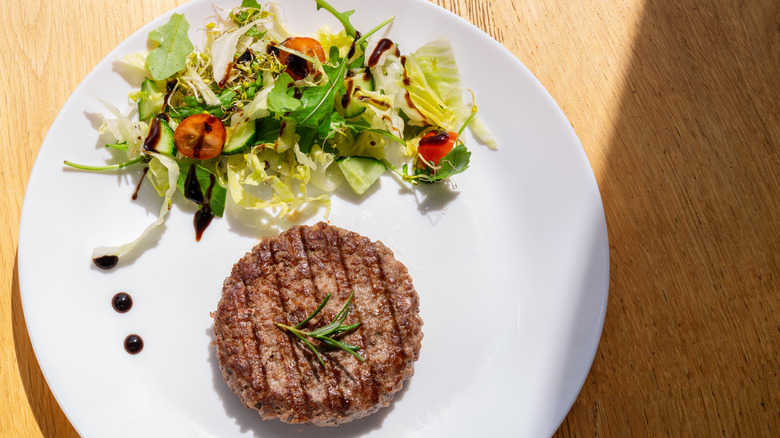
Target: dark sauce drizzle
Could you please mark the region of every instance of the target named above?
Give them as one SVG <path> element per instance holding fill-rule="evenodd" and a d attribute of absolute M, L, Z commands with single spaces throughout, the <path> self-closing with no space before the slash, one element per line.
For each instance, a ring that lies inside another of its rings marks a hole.
<path fill-rule="evenodd" d="M 210 206 L 211 197 L 214 186 L 216 182 L 216 178 L 213 174 L 209 173 L 209 185 L 204 195 L 202 188 L 197 178 L 195 163 L 190 165 L 184 185 L 184 196 L 199 205 L 199 207 L 194 216 L 193 222 L 196 234 L 196 241 L 200 241 L 205 230 L 209 225 L 214 217 L 214 214 Z"/>
<path fill-rule="evenodd" d="M 102 269 L 110 269 L 116 266 L 118 262 L 118 256 L 114 255 L 105 255 L 107 256 L 96 257 L 92 259 L 95 265 Z"/>
<path fill-rule="evenodd" d="M 445 131 L 441 131 L 430 137 L 422 138 L 419 142 L 420 145 L 425 145 L 440 146 L 446 144 L 450 138 L 449 134 Z"/>
<path fill-rule="evenodd" d="M 147 167 L 144 167 L 141 178 L 140 179 L 131 197 L 132 200 L 137 200 L 138 194 L 139 191 L 142 183 L 149 169 L 148 165 Z"/>
<path fill-rule="evenodd" d="M 196 166 L 195 164 L 191 164 L 188 170 L 188 173 L 185 179 L 184 186 L 184 194 L 186 198 L 200 205 L 204 202 L 203 194 L 199 183 L 197 179 Z"/>
<path fill-rule="evenodd" d="M 376 67 L 382 54 L 396 46 L 393 41 L 387 38 L 382 38 L 377 44 L 370 56 L 367 63 L 367 67 Z M 400 53 L 396 47 L 396 54 Z"/>
<path fill-rule="evenodd" d="M 310 63 L 306 60 L 294 54 L 290 54 L 287 60 L 287 69 L 295 75 L 291 75 L 291 76 L 303 78 L 307 77 L 309 75 L 311 68 Z"/>
<path fill-rule="evenodd" d="M 356 33 L 347 55 L 348 58 L 352 58 L 354 55 L 356 47 L 355 46 L 355 42 L 359 39 L 361 38 L 362 34 L 358 31 L 356 31 Z"/>
<path fill-rule="evenodd" d="M 159 117 L 152 117 L 151 122 L 148 134 L 144 140 L 142 148 L 146 151 L 156 151 L 161 138 L 161 125 Z"/>
<path fill-rule="evenodd" d="M 121 313 L 125 313 L 129 311 L 132 307 L 133 303 L 132 297 L 128 293 L 124 292 L 120 292 L 115 295 L 112 299 L 112 306 L 116 312 Z"/>
<path fill-rule="evenodd" d="M 227 82 L 230 78 L 231 74 L 234 64 L 233 62 L 229 62 L 226 68 L 225 75 L 222 80 L 217 84 L 220 89 L 224 88 Z"/>
<path fill-rule="evenodd" d="M 206 137 L 212 130 L 212 125 L 217 117 L 210 115 L 203 124 L 203 130 L 200 134 L 194 146 L 193 144 L 193 158 L 197 159 L 200 158 L 200 154 L 205 142 Z"/>
<path fill-rule="evenodd" d="M 344 109 L 348 106 L 354 91 L 353 89 L 354 85 L 354 80 L 349 79 L 354 74 L 349 74 L 345 83 L 346 88 L 341 100 L 341 105 Z"/>
<path fill-rule="evenodd" d="M 126 351 L 130 354 L 138 354 L 142 350 L 144 345 L 143 340 L 139 335 L 135 334 L 131 334 L 126 337 L 124 341 L 124 347 Z"/>
<path fill-rule="evenodd" d="M 411 84 L 411 80 L 406 69 L 406 60 L 408 59 L 404 56 L 400 58 L 402 66 L 403 66 L 403 81 L 404 85 L 408 85 L 407 86 Z"/>
<path fill-rule="evenodd" d="M 267 45 L 266 49 L 266 53 L 269 55 L 273 55 L 278 57 L 280 50 L 274 42 L 272 42 Z"/>
<path fill-rule="evenodd" d="M 247 49 L 244 53 L 237 58 L 236 63 L 251 63 L 254 58 L 254 53 L 251 49 Z"/>
<path fill-rule="evenodd" d="M 175 90 L 179 80 L 173 79 L 169 79 L 166 84 L 166 93 L 164 97 L 162 111 L 167 111 L 169 101 L 171 96 Z M 162 113 L 160 114 L 165 116 L 166 122 L 169 122 L 170 120 L 166 114 Z"/>

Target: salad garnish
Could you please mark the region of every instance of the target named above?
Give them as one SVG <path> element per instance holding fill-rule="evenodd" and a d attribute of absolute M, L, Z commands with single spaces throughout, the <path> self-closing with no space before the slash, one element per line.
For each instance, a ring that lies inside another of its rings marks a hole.
<path fill-rule="evenodd" d="M 102 165 L 88 165 L 64 161 L 67 166 L 87 171 L 114 171 L 130 166 L 145 166 L 144 176 L 164 200 L 157 219 L 135 240 L 120 246 L 95 248 L 92 259 L 116 261 L 137 248 L 150 231 L 163 224 L 177 191 L 199 206 L 194 222 L 198 241 L 213 217 L 222 217 L 227 203 L 246 210 L 262 210 L 281 218 L 300 213 L 304 208 L 316 204 L 330 210 L 330 195 L 345 182 L 357 195 L 365 194 L 388 169 L 405 184 L 438 183 L 468 169 L 471 154 L 462 140 L 466 125 L 492 149 L 497 144 L 476 116 L 475 99 L 465 100 L 453 51 L 447 39 L 441 37 L 405 55 L 389 37 L 372 37 L 393 22 L 392 16 L 363 34 L 349 20 L 355 10 L 340 12 L 324 0 L 315 0 L 317 10 L 328 10 L 344 28 L 331 31 L 326 25 L 311 35 L 295 35 L 286 28 L 278 4 L 261 5 L 255 0 L 243 0 L 241 4 L 205 26 L 206 42 L 203 51 L 196 50 L 187 33 L 190 25 L 182 14 L 173 14 L 167 23 L 150 32 L 149 39 L 157 46 L 147 53 L 126 55 L 121 62 L 140 70 L 146 78 L 129 97 L 135 104 L 128 114 L 103 101 L 112 116 L 105 118 L 99 131 L 114 137 L 106 146 L 126 156 L 121 162 Z"/>

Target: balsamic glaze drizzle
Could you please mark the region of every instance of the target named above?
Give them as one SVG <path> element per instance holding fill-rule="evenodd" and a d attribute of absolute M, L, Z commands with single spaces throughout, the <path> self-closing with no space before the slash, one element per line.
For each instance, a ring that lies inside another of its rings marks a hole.
<path fill-rule="evenodd" d="M 210 203 L 213 189 L 216 182 L 216 178 L 213 174 L 209 173 L 209 185 L 204 193 L 197 177 L 195 163 L 190 165 L 184 185 L 185 197 L 199 205 L 199 208 L 194 215 L 193 222 L 196 234 L 196 241 L 200 241 L 205 230 L 209 225 L 215 216 L 211 208 Z"/>
<path fill-rule="evenodd" d="M 95 265 L 102 269 L 110 269 L 116 266 L 118 262 L 118 256 L 114 255 L 107 255 L 104 256 L 93 258 Z"/>

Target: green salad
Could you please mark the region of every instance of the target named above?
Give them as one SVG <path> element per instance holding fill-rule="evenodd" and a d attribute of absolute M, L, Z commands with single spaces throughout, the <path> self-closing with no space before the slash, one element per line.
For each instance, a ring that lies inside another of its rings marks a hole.
<path fill-rule="evenodd" d="M 323 0 L 316 0 L 316 10 L 323 9 L 335 16 L 342 28 L 334 31 L 324 26 L 311 35 L 294 35 L 286 27 L 278 4 L 261 5 L 255 0 L 243 0 L 240 6 L 205 26 L 206 44 L 202 51 L 196 50 L 188 35 L 190 24 L 182 14 L 173 14 L 168 22 L 148 34 L 154 49 L 124 57 L 121 62 L 141 70 L 146 78 L 129 96 L 134 104 L 129 114 L 104 101 L 113 117 L 106 117 L 99 131 L 115 138 L 107 147 L 123 150 L 121 162 L 96 166 L 65 162 L 69 166 L 88 171 L 110 171 L 134 165 L 144 166 L 145 177 L 164 200 L 158 217 L 136 240 L 120 246 L 95 248 L 93 258 L 100 267 L 113 267 L 121 256 L 136 248 L 150 231 L 164 222 L 177 190 L 198 206 L 195 221 L 197 239 L 214 216 L 222 217 L 228 202 L 247 210 L 265 210 L 278 217 L 286 217 L 315 202 L 330 210 L 330 195 L 345 184 L 359 196 L 367 192 L 381 175 L 389 171 L 403 184 L 436 184 L 468 169 L 471 154 L 461 139 L 466 126 L 491 148 L 497 144 L 477 117 L 472 95 L 461 86 L 459 71 L 449 41 L 442 37 L 405 54 L 390 38 L 378 36 L 387 33 L 392 17 L 362 34 L 349 20 L 354 11 L 339 12 Z"/>

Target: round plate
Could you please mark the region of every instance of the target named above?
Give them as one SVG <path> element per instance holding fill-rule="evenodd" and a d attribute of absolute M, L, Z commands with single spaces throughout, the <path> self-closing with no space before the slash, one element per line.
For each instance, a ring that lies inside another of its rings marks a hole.
<path fill-rule="evenodd" d="M 470 169 L 455 178 L 456 187 L 405 187 L 390 175 L 383 175 L 379 188 L 363 199 L 335 195 L 329 222 L 386 243 L 409 268 L 420 296 L 425 338 L 415 374 L 389 407 L 371 416 L 333 429 L 261 421 L 255 412 L 245 409 L 223 383 L 212 343 L 211 318 L 232 265 L 263 236 L 279 230 L 254 229 L 228 217 L 214 220 L 199 243 L 194 238 L 191 207 L 179 196 L 164 229 L 146 252 L 131 262 L 108 272 L 97 269 L 91 262 L 92 247 L 132 241 L 156 216 L 161 201 L 149 184 L 143 184 L 137 202 L 130 198 L 141 175 L 140 168 L 106 175 L 66 170 L 62 160 L 101 164 L 109 155 L 98 136 L 99 114 L 108 114 L 100 99 L 126 108 L 132 80 L 114 62 L 123 55 L 146 49 L 148 32 L 168 21 L 170 13 L 148 24 L 109 54 L 80 85 L 58 115 L 41 148 L 28 185 L 20 226 L 18 261 L 22 301 L 30 337 L 43 372 L 62 409 L 82 436 L 351 437 L 549 436 L 556 430 L 579 392 L 589 370 L 600 337 L 607 300 L 609 270 L 607 232 L 599 192 L 587 158 L 571 126 L 544 88 L 512 54 L 477 28 L 445 10 L 421 0 L 374 1 L 333 0 L 337 10 L 355 9 L 353 24 L 367 30 L 391 15 L 396 19 L 386 33 L 406 52 L 440 36 L 450 37 L 461 71 L 463 85 L 474 91 L 481 116 L 502 146 L 495 152 L 465 137 L 472 154 Z M 310 34 L 324 24 L 337 29 L 340 24 L 324 10 L 315 11 L 314 2 L 280 1 L 291 31 Z M 196 45 L 204 39 L 199 30 L 217 6 L 228 10 L 239 2 L 205 0 L 192 2 L 172 12 L 184 13 L 191 25 L 189 34 Z M 135 299 L 131 311 L 122 315 L 111 308 L 111 297 L 123 290 Z M 146 346 L 134 356 L 124 351 L 123 339 L 130 334 L 141 335 Z M 301 220 L 311 223 L 322 219 L 322 212 Z"/>

